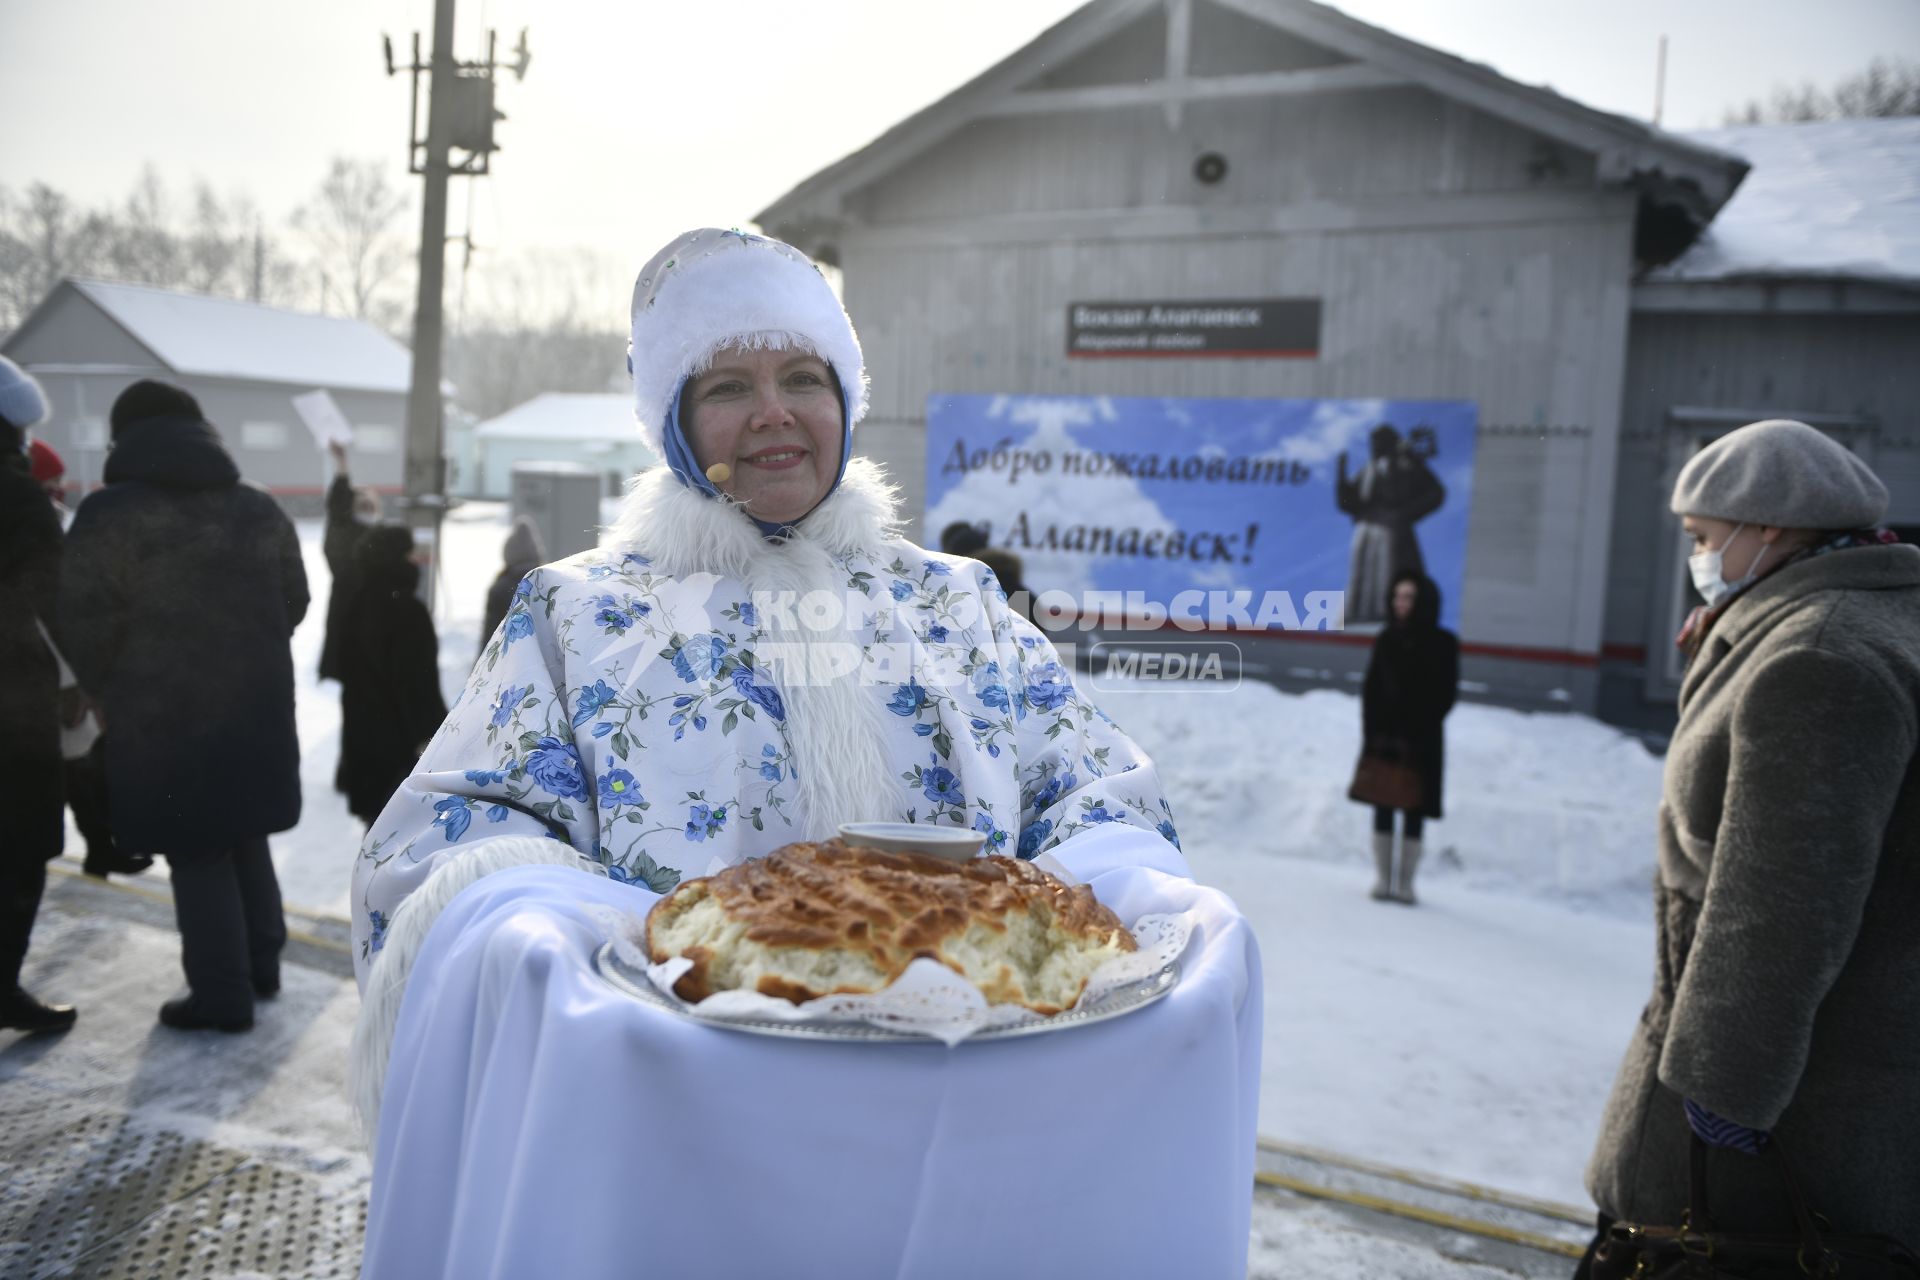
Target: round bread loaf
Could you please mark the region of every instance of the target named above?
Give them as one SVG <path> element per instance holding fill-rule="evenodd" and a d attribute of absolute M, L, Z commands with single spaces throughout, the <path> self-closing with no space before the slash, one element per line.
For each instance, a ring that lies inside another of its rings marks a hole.
<path fill-rule="evenodd" d="M 744 989 L 799 1003 L 828 994 L 875 992 L 893 983 L 916 957 L 932 958 L 961 974 L 995 1004 L 1015 1003 L 1047 1016 L 1072 1007 L 1098 965 L 1137 948 L 1129 930 L 1083 886 L 1070 886 L 1026 862 L 995 855 L 958 864 L 926 855 L 854 847 L 835 841 L 791 844 L 708 877 L 684 882 L 654 906 L 647 919 L 645 941 L 655 964 L 682 955 L 694 964 L 674 985 L 675 993 L 694 1003 L 717 991 Z"/>

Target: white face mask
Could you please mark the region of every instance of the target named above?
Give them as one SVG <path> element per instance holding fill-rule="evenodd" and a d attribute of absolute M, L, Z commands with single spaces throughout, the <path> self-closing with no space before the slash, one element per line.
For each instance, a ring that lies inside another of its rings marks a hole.
<path fill-rule="evenodd" d="M 1697 552 L 1687 559 L 1693 583 L 1710 609 L 1718 604 L 1729 595 L 1751 584 L 1768 549 L 1764 542 L 1743 576 L 1735 582 L 1725 582 L 1723 574 L 1723 552 L 1746 526 L 1742 523 L 1736 527 L 1719 549 Z"/>

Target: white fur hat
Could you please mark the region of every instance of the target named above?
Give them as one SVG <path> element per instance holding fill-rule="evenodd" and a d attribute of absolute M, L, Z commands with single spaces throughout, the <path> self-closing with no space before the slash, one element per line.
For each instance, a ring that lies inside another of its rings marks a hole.
<path fill-rule="evenodd" d="M 867 407 L 866 377 L 859 340 L 839 300 L 810 259 L 782 241 L 732 230 L 703 228 L 677 236 L 642 268 L 632 296 L 630 359 L 635 393 L 635 414 L 647 444 L 664 458 L 664 417 L 682 381 L 705 370 L 720 350 L 731 347 L 809 350 L 830 363 L 841 382 L 851 424 L 859 423 Z"/>

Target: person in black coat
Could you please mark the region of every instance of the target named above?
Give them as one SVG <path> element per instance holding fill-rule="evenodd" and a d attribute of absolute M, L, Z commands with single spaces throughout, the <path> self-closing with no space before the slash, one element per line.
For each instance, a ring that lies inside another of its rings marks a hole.
<path fill-rule="evenodd" d="M 336 442 L 327 445 L 334 462 L 334 475 L 326 494 L 322 551 L 332 577 L 318 670 L 320 679 L 341 680 L 340 637 L 343 631 L 345 614 L 358 588 L 355 552 L 367 532 L 381 521 L 381 499 L 376 489 L 351 485 L 346 447 Z"/>
<path fill-rule="evenodd" d="M 406 527 L 385 525 L 370 530 L 356 548 L 357 591 L 343 616 L 339 657 L 343 689 L 342 770 L 351 813 L 370 824 L 415 766 L 423 748 L 446 717 L 437 664 L 437 642 L 431 615 L 415 594 L 420 571 L 410 558 L 414 540 Z"/>
<path fill-rule="evenodd" d="M 61 715 L 58 667 L 41 624 L 58 633 L 54 611 L 63 544 L 57 514 L 31 473 L 25 447 L 25 430 L 47 417 L 47 403 L 35 379 L 0 356 L 0 602 L 0 769 L 0 1027 L 31 1032 L 65 1029 L 76 1021 L 72 1006 L 42 1004 L 18 985 L 32 928 L 44 890 L 47 862 L 61 852 L 64 840 L 64 767 L 60 740 Z"/>
<path fill-rule="evenodd" d="M 1364 754 L 1411 765 L 1420 776 L 1420 807 L 1403 810 L 1398 869 L 1394 865 L 1394 809 L 1375 805 L 1373 847 L 1377 875 L 1372 897 L 1414 905 L 1414 877 L 1422 855 L 1423 821 L 1441 819 L 1444 770 L 1444 721 L 1457 696 L 1459 649 L 1457 636 L 1439 627 L 1440 597 L 1436 585 L 1419 571 L 1402 570 L 1393 576 L 1389 598 L 1391 617 L 1376 639 L 1366 674 L 1362 698 Z"/>
<path fill-rule="evenodd" d="M 190 995 L 162 1006 L 160 1020 L 168 1026 L 239 1031 L 252 1027 L 254 997 L 277 994 L 285 924 L 266 837 L 296 824 L 301 806 L 290 637 L 310 604 L 298 540 L 291 521 L 264 488 L 241 482 L 238 468 L 190 395 L 167 384 L 142 380 L 124 391 L 110 410 L 112 445 L 104 470 L 105 487 L 84 500 L 69 532 L 58 610 L 65 656 L 104 714 L 112 825 L 123 846 L 168 857 Z"/>
<path fill-rule="evenodd" d="M 956 521 L 950 523 L 942 529 L 940 536 L 940 549 L 943 553 L 971 557 L 991 544 L 989 533 L 985 526 L 964 521 Z"/>
<path fill-rule="evenodd" d="M 514 593 L 525 576 L 544 563 L 544 553 L 538 531 L 526 517 L 516 518 L 503 547 L 503 566 L 490 586 L 479 634 L 481 656 L 510 609 Z"/>

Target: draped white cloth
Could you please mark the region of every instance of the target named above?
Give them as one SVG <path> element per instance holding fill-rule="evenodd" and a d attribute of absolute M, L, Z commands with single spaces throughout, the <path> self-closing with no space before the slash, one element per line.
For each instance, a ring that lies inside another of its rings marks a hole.
<path fill-rule="evenodd" d="M 962 1044 L 827 1043 L 765 1037 L 701 1025 L 620 994 L 590 968 L 600 935 L 586 908 L 596 902 L 643 914 L 656 899 L 651 891 L 563 868 L 532 867 L 494 873 L 463 892 L 442 914 L 416 963 L 399 1020 L 380 1121 L 363 1275 L 366 1280 L 514 1277 L 785 1277 L 1243 1277 L 1246 1269 L 1261 1042 L 1261 976 L 1251 928 L 1223 894 L 1193 883 L 1169 845 L 1143 857 L 1140 833 L 1115 827 L 1070 840 L 1057 853 L 1125 921 L 1152 912 L 1191 911 L 1198 921 L 1177 988 L 1161 1002 L 1106 1022 L 1035 1036 Z"/>

